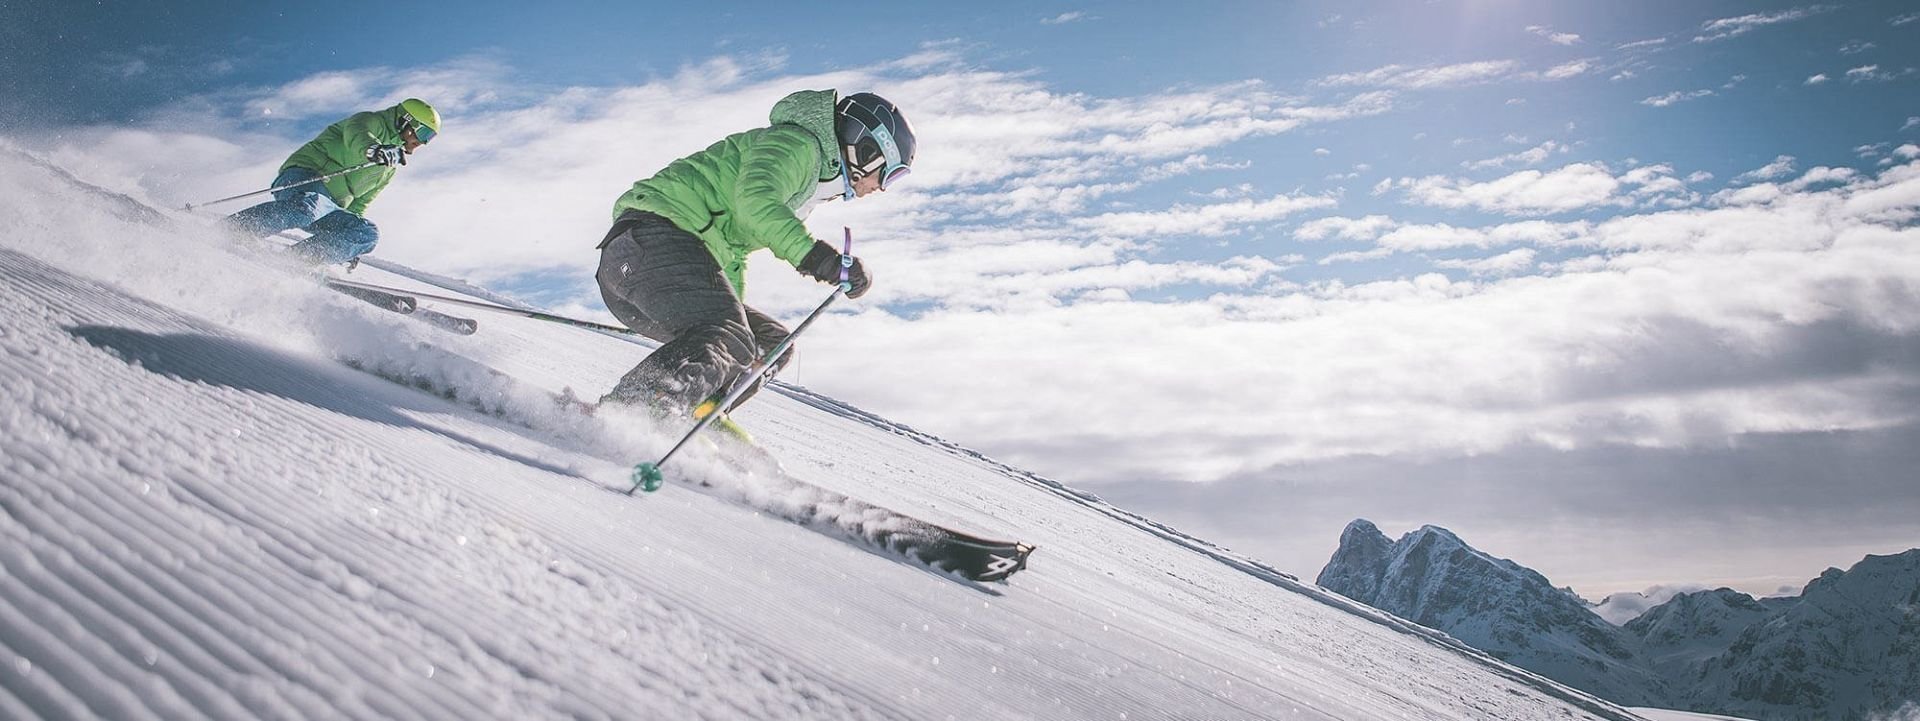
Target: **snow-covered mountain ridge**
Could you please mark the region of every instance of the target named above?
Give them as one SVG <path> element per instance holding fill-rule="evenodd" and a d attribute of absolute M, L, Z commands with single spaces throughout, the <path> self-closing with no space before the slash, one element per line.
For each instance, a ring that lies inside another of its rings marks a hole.
<path fill-rule="evenodd" d="M 753 495 L 719 465 L 689 464 L 684 479 L 649 497 L 627 498 L 602 487 L 673 440 L 640 419 L 581 417 L 550 407 L 551 392 L 607 388 L 645 350 L 624 339 L 526 320 L 485 317 L 479 335 L 454 337 L 284 277 L 251 271 L 190 222 L 167 221 L 10 151 L 0 156 L 0 539 L 0 718 L 994 718 L 1630 719 L 1625 710 L 1495 660 L 1442 634 L 1362 606 L 1068 488 L 818 395 L 783 385 L 739 414 L 795 475 L 839 493 L 987 534 L 1016 536 L 1042 546 L 1030 569 L 1007 584 L 969 584 L 782 517 L 788 498 Z M 493 415 L 351 369 L 342 360 L 440 384 L 492 402 Z M 401 286 L 419 279 L 365 268 L 357 276 Z"/>
<path fill-rule="evenodd" d="M 1678 594 L 1618 628 L 1534 571 L 1476 550 L 1445 529 L 1427 525 L 1392 542 L 1368 520 L 1351 522 L 1318 582 L 1326 588 L 1446 632 L 1507 661 L 1621 703 L 1689 709 L 1759 719 L 1869 719 L 1920 702 L 1920 548 L 1889 556 L 1868 556 L 1850 570 L 1828 569 L 1798 597 L 1758 599 L 1725 588 Z"/>
<path fill-rule="evenodd" d="M 1576 598 L 1552 586 L 1543 575 L 1507 560 L 1492 557 L 1473 548 L 1445 529 L 1427 525 L 1391 542 L 1371 521 L 1353 520 L 1343 532 L 1340 547 L 1316 580 L 1319 585 L 1388 612 L 1446 632 L 1464 642 L 1512 663 L 1619 703 L 1658 707 L 1666 697 L 1665 686 L 1643 661 L 1636 646 L 1619 629 L 1599 618 Z"/>

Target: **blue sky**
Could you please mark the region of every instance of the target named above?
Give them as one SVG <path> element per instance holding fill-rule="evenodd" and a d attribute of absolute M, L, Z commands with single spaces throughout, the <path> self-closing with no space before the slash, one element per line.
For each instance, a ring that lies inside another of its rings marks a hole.
<path fill-rule="evenodd" d="M 339 116 L 418 94 L 441 107 L 448 124 L 368 213 L 386 232 L 375 254 L 519 295 L 563 311 L 603 315 L 590 273 L 614 196 L 674 158 L 763 121 L 771 103 L 795 88 L 871 89 L 900 102 L 922 136 L 917 172 L 896 192 L 819 209 L 808 223 L 823 238 L 852 226 L 876 290 L 812 332 L 789 379 L 1081 486 L 1177 489 L 1133 494 L 1138 505 L 1310 575 L 1352 516 L 1368 516 L 1389 530 L 1444 524 L 1572 583 L 1606 591 L 1659 582 L 1722 582 L 1763 591 L 1915 537 L 1916 497 L 1888 486 L 1920 395 L 1920 274 L 1913 250 L 1920 178 L 1920 10 L 1907 3 L 1561 3 L 1445 0 L 1417 3 L 1247 3 L 941 7 L 917 2 L 798 14 L 791 4 L 683 6 L 470 4 L 408 11 L 385 4 L 32 3 L 0 29 L 0 125 L 9 141 L 44 154 L 85 178 L 171 206 L 261 187 L 290 150 Z M 749 273 L 749 303 L 789 318 L 814 305 L 821 290 L 762 255 Z M 1702 525 L 1640 519 L 1589 501 L 1594 484 L 1614 475 Z M 1259 530 L 1261 512 L 1319 489 L 1322 511 L 1296 528 Z M 1833 479 L 1754 473 L 1779 458 L 1829 458 Z M 1792 550 L 1767 544 L 1818 523 L 1822 541 Z M 1463 487 L 1500 502 L 1452 504 Z M 1881 519 L 1836 536 L 1848 515 Z M 1679 543 L 1700 550 L 1680 560 L 1660 551 Z"/>

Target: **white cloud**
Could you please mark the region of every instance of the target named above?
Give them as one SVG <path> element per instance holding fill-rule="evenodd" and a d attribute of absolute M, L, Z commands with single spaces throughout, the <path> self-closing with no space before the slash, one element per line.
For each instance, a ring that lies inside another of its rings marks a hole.
<path fill-rule="evenodd" d="M 1591 163 L 1576 163 L 1545 173 L 1535 170 L 1524 170 L 1495 180 L 1482 183 L 1441 176 L 1398 179 L 1393 186 L 1406 192 L 1410 201 L 1418 204 L 1450 208 L 1472 208 L 1488 212 L 1511 214 L 1545 214 L 1583 209 L 1618 202 L 1621 183 L 1602 165 Z"/>
<path fill-rule="evenodd" d="M 1057 25 L 1070 23 L 1088 19 L 1087 14 L 1083 11 L 1070 11 L 1049 18 L 1045 18 L 1040 21 L 1042 24 L 1053 25 Z"/>
<path fill-rule="evenodd" d="M 1849 55 L 1862 53 L 1877 47 L 1875 43 L 1865 41 L 1853 40 L 1843 45 L 1839 50 L 1840 53 Z"/>
<path fill-rule="evenodd" d="M 1896 76 L 1892 73 L 1881 70 L 1879 65 L 1870 64 L 1849 69 L 1845 73 L 1846 78 L 1851 82 L 1859 83 L 1891 80 Z"/>
<path fill-rule="evenodd" d="M 1495 82 L 1512 78 L 1521 71 L 1520 62 L 1509 60 L 1494 61 L 1482 61 L 1439 66 L 1411 67 L 1400 65 L 1389 65 L 1363 72 L 1332 75 L 1319 79 L 1316 84 L 1332 87 L 1355 86 L 1406 89 L 1428 89 L 1465 86 Z"/>
<path fill-rule="evenodd" d="M 1527 32 L 1545 38 L 1550 42 L 1560 45 L 1571 45 L 1579 43 L 1581 39 L 1580 34 L 1556 32 L 1547 27 L 1538 25 L 1525 27 Z"/>
<path fill-rule="evenodd" d="M 1656 48 L 1662 46 L 1667 42 L 1667 38 L 1662 37 L 1639 41 L 1631 42 L 1615 46 L 1615 49 L 1624 51 L 1631 50 L 1637 50 L 1651 48 Z"/>
<path fill-rule="evenodd" d="M 1463 227 L 1444 223 L 1430 224 L 1399 224 L 1384 218 L 1391 230 L 1378 237 L 1378 246 L 1385 251 L 1413 253 L 1465 248 L 1486 249 L 1519 244 L 1549 247 L 1562 247 L 1584 243 L 1591 231 L 1591 224 L 1585 221 L 1560 223 L 1534 220 L 1516 222 L 1487 227 Z"/>
<path fill-rule="evenodd" d="M 1900 128 L 1901 131 L 1905 131 L 1916 127 L 1920 127 L 1920 116 L 1909 116 Z"/>
<path fill-rule="evenodd" d="M 1327 156 L 1332 154 L 1332 151 L 1323 147 L 1316 148 L 1312 151 L 1315 156 Z"/>
<path fill-rule="evenodd" d="M 1409 202 L 1422 205 L 1516 215 L 1543 215 L 1609 206 L 1627 207 L 1637 203 L 1682 208 L 1696 203 L 1701 199 L 1687 188 L 1686 182 L 1674 176 L 1672 167 L 1662 164 L 1634 168 L 1616 177 L 1601 163 L 1574 163 L 1549 172 L 1526 170 L 1484 183 L 1444 176 L 1394 179 L 1389 187 L 1404 191 Z"/>
<path fill-rule="evenodd" d="M 1372 241 L 1382 233 L 1399 225 L 1386 216 L 1380 215 L 1370 215 L 1362 218 L 1330 217 L 1317 219 L 1303 223 L 1294 231 L 1293 236 L 1301 240 L 1324 240 L 1330 238 L 1345 240 Z"/>
<path fill-rule="evenodd" d="M 1817 185 L 1851 182 L 1859 175 L 1857 171 L 1851 168 L 1835 168 L 1820 166 L 1808 170 L 1799 178 L 1789 183 L 1785 187 L 1790 190 L 1798 191 L 1807 189 Z"/>
<path fill-rule="evenodd" d="M 1890 18 L 1889 23 L 1894 26 L 1900 26 L 1920 20 L 1920 13 L 1908 13 Z"/>
<path fill-rule="evenodd" d="M 1794 171 L 1796 159 L 1792 156 L 1780 155 L 1766 165 L 1735 177 L 1733 182 L 1738 183 L 1760 180 L 1773 180 L 1789 174 Z"/>
<path fill-rule="evenodd" d="M 1565 63 L 1553 67 L 1542 73 L 1540 77 L 1549 80 L 1562 80 L 1585 74 L 1595 67 L 1594 61 L 1582 59 Z"/>
<path fill-rule="evenodd" d="M 1701 89 L 1689 92 L 1677 91 L 1658 96 L 1651 96 L 1640 101 L 1640 104 L 1656 107 L 1664 107 L 1691 100 L 1714 95 L 1713 90 Z"/>
<path fill-rule="evenodd" d="M 1527 248 L 1520 248 L 1498 255 L 1485 258 L 1461 260 L 1436 260 L 1435 265 L 1442 268 L 1465 270 L 1475 276 L 1510 276 L 1524 272 L 1534 267 L 1537 251 Z"/>
<path fill-rule="evenodd" d="M 1237 170 L 1252 167 L 1249 161 L 1234 163 L 1213 161 L 1207 154 L 1193 154 L 1176 161 L 1171 161 L 1147 168 L 1139 175 L 1142 181 L 1151 182 L 1199 172 L 1218 170 Z"/>
<path fill-rule="evenodd" d="M 1332 198 L 1316 196 L 1281 195 L 1262 201 L 1247 199 L 1224 203 L 1194 206 L 1181 205 L 1161 211 L 1124 212 L 1072 219 L 1075 227 L 1104 236 L 1130 238 L 1150 238 L 1171 235 L 1217 236 L 1237 233 L 1246 226 L 1283 219 L 1287 215 L 1309 209 L 1329 207 L 1336 203 Z"/>
<path fill-rule="evenodd" d="M 1816 85 L 1824 83 L 1830 80 L 1829 76 L 1822 74 L 1817 74 L 1807 78 L 1804 84 L 1809 85 Z"/>
<path fill-rule="evenodd" d="M 1548 141 L 1527 150 L 1478 161 L 1462 161 L 1463 167 L 1474 170 L 1504 167 L 1510 164 L 1526 166 L 1537 165 L 1549 159 L 1555 154 L 1565 154 L 1571 149 L 1567 146 L 1554 141 Z"/>
<path fill-rule="evenodd" d="M 1442 224 L 1404 225 L 1382 235 L 1379 241 L 1380 247 L 1397 252 L 1415 252 L 1468 247 L 1488 247 L 1494 243 L 1490 234 L 1483 229 L 1460 227 Z"/>
<path fill-rule="evenodd" d="M 1393 250 L 1385 248 L 1377 248 L 1372 250 L 1360 251 L 1349 251 L 1331 254 L 1317 261 L 1318 265 L 1325 266 L 1350 262 L 1360 262 L 1380 259 L 1392 255 Z"/>
<path fill-rule="evenodd" d="M 1250 183 L 1242 183 L 1234 186 L 1218 188 L 1204 193 L 1196 194 L 1202 197 L 1207 197 L 1217 199 L 1232 199 L 1249 197 L 1256 193 L 1257 189 Z"/>
<path fill-rule="evenodd" d="M 1796 21 L 1830 10 L 1829 7 L 1817 5 L 1774 13 L 1759 13 L 1713 20 L 1702 24 L 1702 34 L 1695 37 L 1693 42 L 1710 42 L 1738 36 L 1766 26 Z"/>

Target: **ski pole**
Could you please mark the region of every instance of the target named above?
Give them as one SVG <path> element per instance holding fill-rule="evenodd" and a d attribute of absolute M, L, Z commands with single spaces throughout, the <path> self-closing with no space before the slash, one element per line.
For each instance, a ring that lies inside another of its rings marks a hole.
<path fill-rule="evenodd" d="M 210 201 L 198 204 L 186 204 L 182 209 L 190 213 L 195 207 L 211 205 L 273 192 L 327 180 L 376 165 L 373 161 L 363 164 L 306 180 Z"/>
<path fill-rule="evenodd" d="M 556 323 L 592 330 L 597 330 L 632 335 L 640 335 L 637 331 L 624 327 L 565 317 L 538 311 L 514 308 L 485 302 L 418 292 L 411 290 L 382 286 L 337 278 L 329 278 L 329 284 L 408 296 L 499 313 Z"/>
<path fill-rule="evenodd" d="M 818 306 L 783 340 L 753 363 L 711 412 L 698 418 L 695 425 L 664 455 L 658 461 L 640 463 L 634 467 L 631 477 L 634 484 L 625 494 L 631 496 L 635 490 L 656 491 L 664 484 L 664 475 L 660 468 L 692 438 L 716 419 L 746 392 L 760 376 L 766 373 L 802 332 L 820 316 L 825 309 L 851 287 L 848 276 L 853 260 L 851 253 L 851 230 L 843 227 L 846 235 L 840 264 L 841 268 L 839 282 L 827 298 Z"/>

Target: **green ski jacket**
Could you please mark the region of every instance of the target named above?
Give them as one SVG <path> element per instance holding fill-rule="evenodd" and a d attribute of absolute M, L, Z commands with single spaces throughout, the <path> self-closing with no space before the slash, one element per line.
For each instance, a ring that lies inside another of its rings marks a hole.
<path fill-rule="evenodd" d="M 333 124 L 293 153 L 281 167 L 281 171 L 294 167 L 305 168 L 324 175 L 367 163 L 366 149 L 374 145 L 402 145 L 404 141 L 398 127 L 398 120 L 403 112 L 399 104 L 382 110 L 357 113 Z M 324 184 L 333 201 L 342 208 L 359 215 L 364 215 L 365 209 L 393 178 L 397 168 L 391 166 L 374 166 L 326 180 Z"/>
<path fill-rule="evenodd" d="M 780 100 L 770 112 L 771 126 L 734 134 L 693 155 L 675 161 L 651 177 L 638 182 L 614 203 L 614 218 L 632 209 L 655 213 L 701 238 L 737 292 L 744 296 L 745 258 L 763 247 L 797 268 L 815 242 L 795 212 L 813 197 L 819 184 L 839 177 L 842 171 L 834 130 L 835 90 L 797 91 Z"/>

